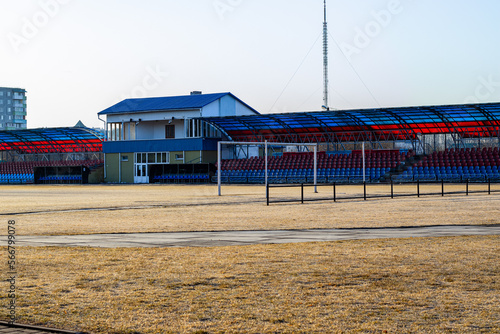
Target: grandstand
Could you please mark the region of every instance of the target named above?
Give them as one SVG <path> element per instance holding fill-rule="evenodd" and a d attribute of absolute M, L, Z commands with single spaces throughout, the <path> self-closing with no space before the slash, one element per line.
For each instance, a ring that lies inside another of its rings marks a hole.
<path fill-rule="evenodd" d="M 228 183 L 263 183 L 265 172 L 265 141 L 272 146 L 268 156 L 270 181 L 280 183 L 307 183 L 313 180 L 313 158 L 305 147 L 312 144 L 318 146 L 318 182 L 358 182 L 364 179 L 370 182 L 433 180 L 448 180 L 452 181 L 500 179 L 498 168 L 500 164 L 497 153 L 500 146 L 500 103 L 326 111 L 320 112 L 300 112 L 276 114 L 260 114 L 230 93 L 214 94 L 193 94 L 186 96 L 125 100 L 99 113 L 106 118 L 109 139 L 102 147 L 106 158 L 105 182 L 128 183 L 184 183 L 205 182 L 218 179 L 216 162 L 221 154 L 221 181 Z M 366 147 L 364 165 L 362 147 Z M 297 144 L 295 151 L 289 144 Z M 221 152 L 216 151 L 221 141 Z"/>
<path fill-rule="evenodd" d="M 102 143 L 104 139 L 103 134 L 84 127 L 74 127 L 72 128 L 51 128 L 9 131 L 0 131 L 0 184 L 49 183 L 85 183 L 88 179 L 85 174 L 94 172 L 103 167 Z M 95 182 L 99 182 L 99 177 L 94 175 Z"/>
<path fill-rule="evenodd" d="M 246 142 L 303 143 L 319 143 L 323 148 L 318 157 L 318 182 L 360 182 L 363 178 L 363 170 L 368 182 L 407 181 L 446 181 L 461 182 L 467 180 L 481 181 L 500 180 L 500 160 L 499 156 L 500 138 L 500 103 L 483 104 L 417 107 L 274 114 L 202 119 L 223 132 L 229 140 Z M 278 150 L 269 160 L 270 182 L 281 183 L 307 183 L 313 180 L 312 157 L 311 153 L 290 153 Z M 229 183 L 264 183 L 264 159 L 261 152 L 253 156 L 242 154 L 245 150 L 233 148 L 234 152 L 226 152 L 226 156 L 233 156 L 222 161 L 221 168 L 222 181 Z M 363 152 L 359 148 L 366 145 L 364 170 L 362 163 Z"/>
<path fill-rule="evenodd" d="M 418 162 L 415 153 L 411 151 L 366 151 L 365 179 L 369 182 L 400 181 L 447 181 L 462 182 L 466 180 L 475 181 L 500 180 L 500 160 L 498 147 L 480 149 L 453 149 L 440 152 L 434 152 L 430 155 L 422 157 Z M 323 153 L 318 155 L 318 182 L 328 183 L 335 182 L 359 182 L 363 180 L 362 157 L 362 151 L 345 151 L 341 153 Z M 270 182 L 277 183 L 313 183 L 313 159 L 311 154 L 298 153 L 291 155 L 285 153 L 282 157 L 273 157 L 268 160 Z M 249 159 L 232 159 L 224 160 L 222 166 L 222 180 L 226 183 L 264 183 L 264 158 L 251 158 Z"/>
<path fill-rule="evenodd" d="M 318 182 L 322 183 L 339 182 L 358 182 L 363 180 L 363 172 L 362 151 L 344 151 L 340 152 L 318 152 Z M 314 178 L 313 157 L 312 153 L 283 153 L 282 157 L 271 157 L 268 161 L 270 182 L 277 183 L 312 183 Z M 250 159 L 238 159 L 224 160 L 221 167 L 222 171 L 222 181 L 228 183 L 264 183 L 264 158 L 252 158 Z M 413 152 L 381 150 L 365 151 L 365 180 L 370 181 L 378 181 L 393 169 L 397 167 L 414 156 Z"/>
<path fill-rule="evenodd" d="M 273 144 L 268 158 L 269 181 L 273 183 L 308 183 L 313 181 L 314 165 L 312 152 L 308 152 L 307 145 L 313 144 L 318 146 L 317 181 L 325 183 L 338 182 L 360 182 L 364 179 L 369 182 L 446 181 L 450 182 L 500 180 L 500 103 L 309 112 L 274 114 L 260 114 L 230 93 L 223 93 L 149 99 L 135 99 L 133 104 L 127 100 L 100 113 L 107 117 L 106 125 L 109 137 L 106 142 L 103 134 L 84 127 L 0 131 L 0 183 L 84 183 L 89 173 L 89 182 L 146 183 L 190 183 L 209 182 L 217 179 L 217 142 L 234 142 L 222 147 L 221 180 L 226 183 L 264 183 L 266 153 L 261 143 L 267 142 Z M 106 160 L 105 168 L 99 177 L 95 171 L 103 167 Z M 248 143 L 244 148 L 239 142 Z"/>

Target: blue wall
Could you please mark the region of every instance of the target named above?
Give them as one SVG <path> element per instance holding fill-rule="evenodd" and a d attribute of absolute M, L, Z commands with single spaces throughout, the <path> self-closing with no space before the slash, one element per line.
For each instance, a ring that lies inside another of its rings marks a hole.
<path fill-rule="evenodd" d="M 113 153 L 130 153 L 141 152 L 145 153 L 150 152 L 169 152 L 192 151 L 217 151 L 217 144 L 220 139 L 210 139 L 196 138 L 194 139 L 175 139 L 153 140 L 129 141 L 109 141 L 103 143 L 103 152 L 108 154 Z"/>

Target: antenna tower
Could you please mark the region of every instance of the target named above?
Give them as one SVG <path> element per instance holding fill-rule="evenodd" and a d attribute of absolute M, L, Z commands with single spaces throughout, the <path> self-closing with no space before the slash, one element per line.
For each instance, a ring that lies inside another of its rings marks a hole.
<path fill-rule="evenodd" d="M 327 11 L 327 7 L 326 0 L 324 0 L 324 12 L 323 35 L 323 61 L 324 83 L 324 90 L 323 107 L 325 110 L 329 110 L 329 100 L 328 102 L 329 97 L 328 88 L 329 84 L 328 73 L 328 34 Z"/>

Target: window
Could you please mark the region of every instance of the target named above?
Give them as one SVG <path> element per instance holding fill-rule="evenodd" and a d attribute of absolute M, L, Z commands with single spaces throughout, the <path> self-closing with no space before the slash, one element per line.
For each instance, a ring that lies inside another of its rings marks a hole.
<path fill-rule="evenodd" d="M 167 153 L 156 153 L 156 162 L 160 164 L 164 164 L 169 162 L 167 158 Z"/>
<path fill-rule="evenodd" d="M 174 139 L 175 137 L 175 125 L 171 124 L 165 126 L 165 138 L 168 139 Z"/>
<path fill-rule="evenodd" d="M 136 156 L 136 163 L 140 164 L 142 163 L 146 163 L 147 159 L 147 154 L 145 153 L 137 153 Z"/>
<path fill-rule="evenodd" d="M 184 154 L 182 153 L 180 154 L 175 154 L 175 159 L 178 160 L 183 160 L 184 158 Z"/>
<path fill-rule="evenodd" d="M 122 161 L 124 162 L 128 162 L 129 160 L 128 156 L 122 156 Z"/>
<path fill-rule="evenodd" d="M 122 140 L 122 123 L 108 123 L 108 139 L 111 141 L 117 141 Z"/>
<path fill-rule="evenodd" d="M 218 130 L 209 124 L 201 120 L 197 119 L 187 119 L 185 125 L 186 123 L 186 138 L 200 138 L 204 137 L 213 138 L 221 138 L 222 136 L 219 130 Z"/>

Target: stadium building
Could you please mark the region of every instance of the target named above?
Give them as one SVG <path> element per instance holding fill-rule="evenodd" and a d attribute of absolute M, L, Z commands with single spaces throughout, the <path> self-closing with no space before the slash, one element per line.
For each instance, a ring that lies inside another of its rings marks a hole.
<path fill-rule="evenodd" d="M 99 118 L 106 123 L 106 135 L 84 127 L 6 131 L 0 131 L 0 183 L 98 183 L 186 183 L 215 181 L 219 167 L 222 183 L 264 183 L 266 161 L 263 142 L 272 143 L 267 158 L 269 181 L 273 183 L 308 183 L 313 181 L 314 168 L 313 155 L 306 144 L 316 144 L 318 149 L 316 174 L 318 182 L 360 182 L 365 178 L 368 182 L 447 181 L 451 182 L 500 180 L 500 103 L 349 110 L 271 114 L 260 114 L 254 109 L 230 93 L 202 94 L 196 92 L 186 96 L 134 99 L 125 100 L 99 113 Z M 232 143 L 221 146 L 222 164 L 217 165 L 218 146 L 221 141 Z"/>
<path fill-rule="evenodd" d="M 217 143 L 221 141 L 244 142 L 244 144 L 223 146 L 222 174 L 223 182 L 236 183 L 264 183 L 264 149 L 260 143 L 298 143 L 296 149 L 291 151 L 288 146 L 273 145 L 269 158 L 270 181 L 283 183 L 312 181 L 313 157 L 303 145 L 317 143 L 319 147 L 318 175 L 320 182 L 346 181 L 355 182 L 363 179 L 363 173 L 371 183 L 391 180 L 439 180 L 462 181 L 466 179 L 483 180 L 500 177 L 498 152 L 500 145 L 500 103 L 465 105 L 433 106 L 271 114 L 260 114 L 230 93 L 126 100 L 98 114 L 107 117 L 108 140 L 103 146 L 106 159 L 106 181 L 131 183 L 207 181 L 214 176 L 217 157 Z M 363 169 L 361 149 L 365 145 L 366 162 Z"/>
<path fill-rule="evenodd" d="M 108 139 L 103 146 L 105 157 L 105 181 L 113 183 L 150 183 L 156 177 L 167 174 L 190 180 L 195 177 L 206 180 L 214 173 L 213 165 L 217 156 L 217 144 L 224 135 L 217 128 L 206 122 L 201 118 L 214 117 L 230 117 L 258 115 L 258 112 L 230 93 L 208 94 L 194 92 L 190 95 L 182 96 L 136 99 L 127 99 L 99 113 L 99 117 L 105 116 Z"/>

